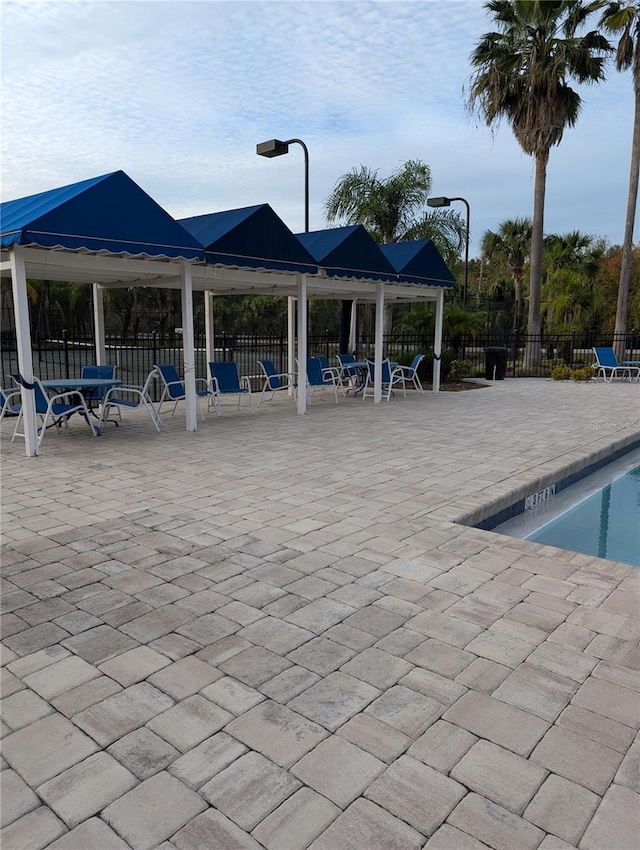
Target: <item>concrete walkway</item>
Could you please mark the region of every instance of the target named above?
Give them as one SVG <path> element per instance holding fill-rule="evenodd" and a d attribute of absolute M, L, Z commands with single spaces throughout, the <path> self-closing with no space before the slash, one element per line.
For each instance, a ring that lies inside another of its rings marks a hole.
<path fill-rule="evenodd" d="M 478 520 L 640 438 L 640 393 L 634 384 L 563 384 L 534 380 L 508 381 L 469 392 L 400 396 L 375 407 L 370 400 L 315 400 L 304 418 L 285 397 L 256 412 L 211 414 L 194 435 L 186 433 L 180 411 L 157 436 L 142 412 L 96 440 L 78 419 L 67 432 L 46 434 L 40 458 L 25 459 L 21 442 L 10 443 L 11 419 L 2 424 L 2 850 L 210 850 L 414 850 L 564 850 L 636 850 L 640 831 L 639 569 L 510 538 L 459 524 Z"/>

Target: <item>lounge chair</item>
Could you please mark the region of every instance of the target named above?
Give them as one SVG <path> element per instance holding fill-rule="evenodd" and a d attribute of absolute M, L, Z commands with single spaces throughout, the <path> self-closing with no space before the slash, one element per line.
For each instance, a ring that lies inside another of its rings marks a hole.
<path fill-rule="evenodd" d="M 594 347 L 593 351 L 596 358 L 596 362 L 593 367 L 597 369 L 596 377 L 598 381 L 601 376 L 605 382 L 611 382 L 614 378 L 619 377 L 623 379 L 626 377 L 630 380 L 637 381 L 640 379 L 640 366 L 629 364 L 620 364 L 612 347 Z"/>
<path fill-rule="evenodd" d="M 424 358 L 425 354 L 419 354 L 414 356 L 413 360 L 410 366 L 403 366 L 399 365 L 393 369 L 396 372 L 401 372 L 404 376 L 405 382 L 411 381 L 415 389 L 424 394 L 424 390 L 417 374 L 419 366 Z"/>
<path fill-rule="evenodd" d="M 35 377 L 33 383 L 29 383 L 20 373 L 11 376 L 15 382 L 26 389 L 34 391 L 36 414 L 42 418 L 42 424 L 38 432 L 37 445 L 39 449 L 49 426 L 56 426 L 56 431 L 62 426 L 68 428 L 69 418 L 75 413 L 79 413 L 85 420 L 89 426 L 94 436 L 99 436 L 101 432 L 92 422 L 84 396 L 78 391 L 68 391 L 49 396 L 39 380 Z M 24 410 L 21 404 L 12 437 L 12 443 L 18 435 L 24 437 L 24 433 L 18 430 L 23 417 Z"/>
<path fill-rule="evenodd" d="M 116 409 L 120 415 L 122 409 L 134 410 L 143 407 L 147 410 L 152 423 L 159 433 L 162 423 L 159 413 L 154 406 L 149 393 L 150 386 L 156 375 L 156 368 L 150 371 L 143 387 L 129 386 L 117 386 L 108 390 L 103 401 L 100 422 L 102 426 L 107 419 L 111 409 Z"/>
<path fill-rule="evenodd" d="M 186 391 L 184 381 L 178 374 L 174 364 L 155 364 L 154 368 L 163 385 L 163 389 L 158 408 L 158 416 L 160 416 L 162 405 L 166 402 L 174 402 L 172 416 L 174 415 L 178 402 L 186 399 Z M 207 398 L 209 409 L 212 394 L 208 387 L 207 382 L 204 378 L 196 378 L 196 399 L 201 417 L 204 421 L 204 414 L 200 406 L 200 398 Z M 220 412 L 214 400 L 215 408 Z"/>
<path fill-rule="evenodd" d="M 381 362 L 382 376 L 382 393 L 386 395 L 387 401 L 389 401 L 395 386 L 402 385 L 404 396 L 406 399 L 406 390 L 405 375 L 397 365 L 392 368 L 389 360 L 386 358 Z M 375 382 L 375 361 L 371 360 L 367 358 L 368 370 L 362 396 L 363 400 L 367 397 L 367 389 L 371 389 L 373 395 Z"/>
<path fill-rule="evenodd" d="M 271 404 L 276 392 L 292 390 L 295 397 L 297 386 L 294 379 L 295 376 L 290 373 L 277 373 L 273 361 L 264 359 L 266 360 L 258 360 L 258 363 L 264 375 L 264 384 L 258 402 L 257 407 L 259 408 L 266 391 L 271 391 L 271 396 L 268 403 Z"/>
<path fill-rule="evenodd" d="M 221 410 L 221 400 L 223 396 L 237 395 L 239 410 L 242 398 L 248 398 L 251 415 L 254 411 L 251 388 L 248 378 L 239 376 L 236 361 L 217 361 L 209 363 L 211 378 L 211 392 L 219 414 Z"/>

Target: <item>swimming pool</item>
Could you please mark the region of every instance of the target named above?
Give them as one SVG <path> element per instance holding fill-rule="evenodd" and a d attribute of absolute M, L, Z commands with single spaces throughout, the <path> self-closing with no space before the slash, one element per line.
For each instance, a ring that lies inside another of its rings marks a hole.
<path fill-rule="evenodd" d="M 525 539 L 595 556 L 640 566 L 640 465 L 618 477 L 612 482 L 529 535 Z"/>
<path fill-rule="evenodd" d="M 625 464 L 617 463 L 586 479 L 584 483 L 571 487 L 537 511 L 530 511 L 495 528 L 496 532 L 507 534 L 535 542 L 633 565 L 640 566 L 640 469 L 638 453 L 634 452 Z M 629 460 L 634 464 L 629 469 Z"/>

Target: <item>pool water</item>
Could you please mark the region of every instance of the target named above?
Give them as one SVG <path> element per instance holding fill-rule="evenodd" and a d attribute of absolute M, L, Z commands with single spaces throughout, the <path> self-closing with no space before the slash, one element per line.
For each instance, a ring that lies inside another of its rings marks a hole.
<path fill-rule="evenodd" d="M 640 465 L 621 475 L 608 484 L 526 536 L 527 540 L 620 562 L 640 566 Z"/>

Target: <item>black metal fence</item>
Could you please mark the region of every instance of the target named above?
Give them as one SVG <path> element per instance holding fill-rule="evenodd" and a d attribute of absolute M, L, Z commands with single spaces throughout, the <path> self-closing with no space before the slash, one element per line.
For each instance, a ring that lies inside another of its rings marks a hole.
<path fill-rule="evenodd" d="M 586 366 L 594 363 L 593 346 L 612 346 L 612 334 L 558 334 L 543 336 L 540 341 L 541 353 L 540 364 L 532 368 L 525 365 L 525 351 L 529 338 L 525 335 L 510 333 L 490 333 L 480 337 L 460 336 L 445 338 L 443 342 L 442 373 L 445 381 L 453 361 L 464 361 L 463 372 L 472 377 L 485 377 L 486 347 L 503 347 L 507 362 L 506 377 L 546 377 L 557 365 Z M 130 338 L 107 337 L 107 362 L 117 367 L 116 375 L 129 385 L 142 385 L 154 363 L 172 362 L 181 373 L 183 366 L 182 336 L 176 332 L 163 336 L 153 333 Z M 261 387 L 259 359 L 271 359 L 279 371 L 287 370 L 287 336 L 233 336 L 220 334 L 215 337 L 215 360 L 236 360 L 241 374 L 250 377 L 255 388 Z M 79 376 L 83 365 L 95 363 L 95 342 L 90 338 L 72 339 L 64 332 L 59 338 L 35 340 L 33 344 L 33 367 L 35 375 L 43 379 Z M 425 379 L 429 378 L 429 364 L 432 360 L 432 342 L 419 335 L 403 333 L 387 335 L 384 340 L 384 355 L 401 362 L 408 362 L 416 352 L 427 353 Z M 18 371 L 15 332 L 9 331 L 1 334 L 0 361 L 3 387 L 11 387 L 10 375 Z M 308 338 L 309 355 L 324 354 L 330 363 L 334 363 L 340 348 L 335 334 L 328 333 Z M 195 340 L 196 358 L 196 377 L 208 377 L 208 370 L 204 334 L 197 334 Z M 640 332 L 625 337 L 626 359 L 640 360 Z M 356 353 L 359 358 L 374 355 L 374 342 L 372 338 L 359 339 Z"/>

